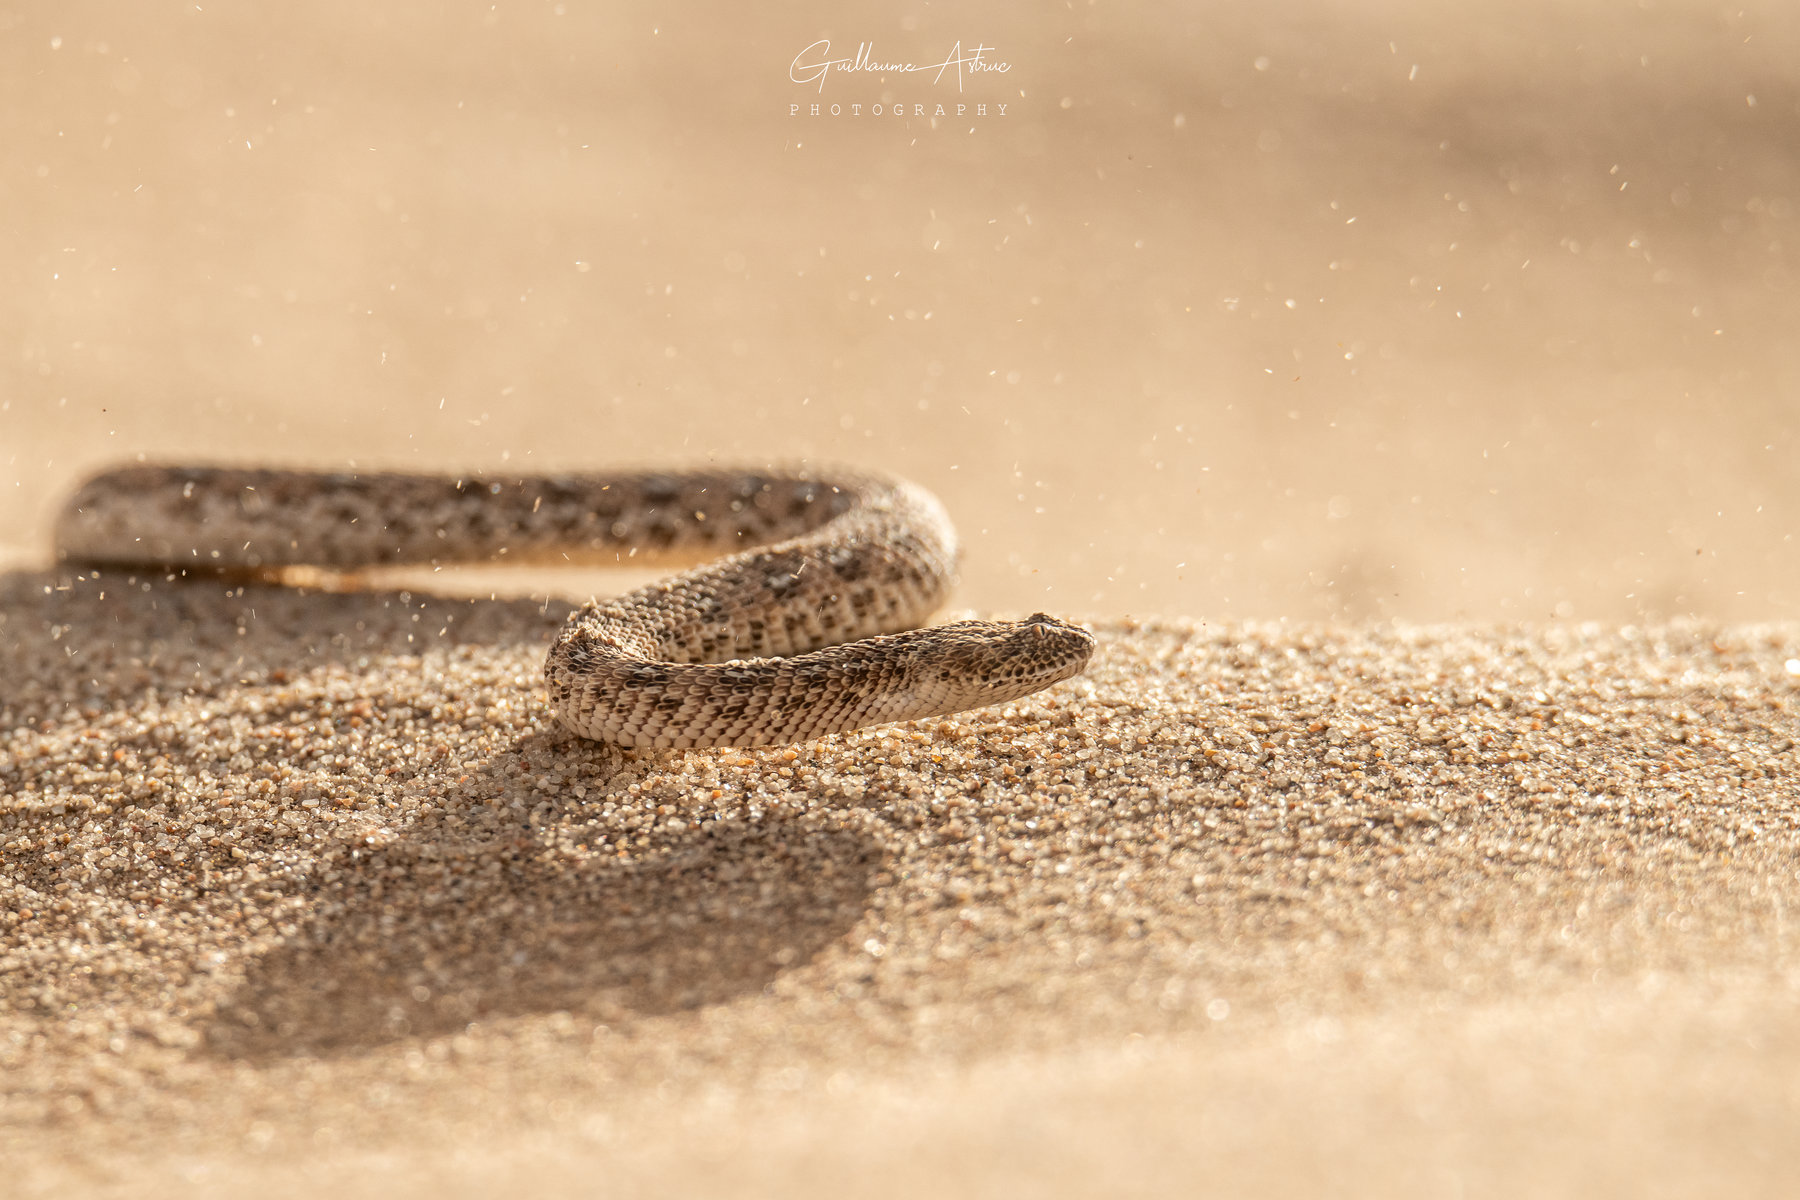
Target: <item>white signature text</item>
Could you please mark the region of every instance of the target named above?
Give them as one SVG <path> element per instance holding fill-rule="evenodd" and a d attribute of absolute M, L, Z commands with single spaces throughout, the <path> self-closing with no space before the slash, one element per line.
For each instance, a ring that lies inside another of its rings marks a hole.
<path fill-rule="evenodd" d="M 934 72 L 933 83 L 940 83 L 945 73 L 954 70 L 958 90 L 962 91 L 965 77 L 987 72 L 1004 74 L 1011 70 L 1011 64 L 989 57 L 995 48 L 979 44 L 965 51 L 960 42 L 956 43 L 941 62 L 934 64 L 915 64 L 909 61 L 886 61 L 876 59 L 872 42 L 861 42 L 855 56 L 831 58 L 831 41 L 823 39 L 805 48 L 793 60 L 790 66 L 790 81 L 800 84 L 816 84 L 822 94 L 826 77 L 834 70 L 847 73 L 866 72 L 882 74 L 902 74 Z"/>

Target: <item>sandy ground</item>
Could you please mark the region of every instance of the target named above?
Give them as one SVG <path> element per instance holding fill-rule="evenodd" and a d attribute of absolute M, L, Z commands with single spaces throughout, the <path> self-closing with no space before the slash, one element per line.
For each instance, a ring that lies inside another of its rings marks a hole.
<path fill-rule="evenodd" d="M 1028 19 L 1005 5 L 485 6 L 35 5 L 0 11 L 1 318 L 15 350 L 0 358 L 0 1156 L 20 1194 L 649 1194 L 1783 1194 L 1796 1169 L 1795 716 L 1800 624 L 1793 231 L 1800 199 L 1800 23 L 1785 6 L 1297 4 L 1069 6 Z M 534 470 L 622 463 L 836 459 L 910 475 L 942 495 L 969 540 L 959 604 L 1088 619 L 1103 640 L 1091 675 L 1016 707 L 775 751 L 678 755 L 613 776 L 550 725 L 535 678 L 548 633 L 604 576 L 421 575 L 341 595 L 53 568 L 49 519 L 84 471 L 138 458 Z M 979 42 L 1011 69 L 965 79 L 840 74 L 810 92 L 787 79 L 795 54 L 818 39 L 924 63 Z"/>
<path fill-rule="evenodd" d="M 531 682 L 557 615 L 534 604 L 21 574 L 4 597 L 5 758 L 4 1152 L 32 1194 L 61 1194 L 73 1177 L 131 1194 L 437 1190 L 452 1176 L 477 1195 L 526 1170 L 534 1188 L 604 1178 L 620 1191 L 773 1194 L 845 1188 L 908 1196 L 930 1181 L 973 1194 L 1107 1184 L 1150 1195 L 1205 1180 L 1296 1186 L 1492 1190 L 1777 1189 L 1797 1162 L 1800 956 L 1787 915 L 1799 901 L 1793 651 L 1800 628 L 1553 627 L 1523 632 L 1107 625 L 1091 676 L 1014 707 L 777 750 L 684 752 L 607 777 L 594 750 L 558 732 Z"/>

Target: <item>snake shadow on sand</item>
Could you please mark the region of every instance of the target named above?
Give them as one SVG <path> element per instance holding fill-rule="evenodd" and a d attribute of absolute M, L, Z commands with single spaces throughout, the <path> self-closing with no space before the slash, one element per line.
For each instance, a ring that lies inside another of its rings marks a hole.
<path fill-rule="evenodd" d="M 193 971 L 218 981 L 198 1009 L 203 1052 L 237 1059 L 353 1053 L 402 1038 L 447 1034 L 474 1022 L 569 1009 L 613 1021 L 715 1004 L 754 993 L 844 935 L 865 912 L 884 853 L 868 833 L 809 825 L 774 808 L 752 821 L 712 820 L 622 857 L 574 853 L 542 827 L 546 799 L 567 833 L 585 820 L 578 797 L 536 794 L 535 820 L 484 815 L 476 798 L 519 794 L 523 760 L 600 770 L 597 748 L 562 734 L 499 737 L 486 762 L 424 770 L 412 779 L 442 786 L 438 812 L 479 819 L 414 823 L 375 845 L 317 835 L 313 847 L 253 887 L 231 875 L 242 868 L 224 851 L 172 864 L 144 853 L 102 878 L 35 851 L 12 863 L 32 887 L 47 893 L 61 882 L 114 907 L 129 901 L 144 914 L 170 914 L 135 898 L 152 894 L 203 917 L 220 906 L 252 908 L 280 933 L 235 963 L 229 941 L 195 951 L 216 957 Z M 0 575 L 0 712 L 17 728 L 63 729 L 148 758 L 186 757 L 193 773 L 219 770 L 205 739 L 160 728 L 134 732 L 123 711 L 148 690 L 213 717 L 235 711 L 303 727 L 308 714 L 278 716 L 283 679 L 301 671 L 413 655 L 412 629 L 448 630 L 436 644 L 541 646 L 562 621 L 563 607 L 526 600 L 475 601 L 382 591 L 327 593 L 156 578 L 149 587 L 47 573 Z M 97 806 L 82 814 L 116 844 L 141 843 L 148 827 L 193 820 L 169 797 L 134 813 Z M 75 1004 L 108 1004 L 117 986 L 70 969 L 69 978 L 47 981 Z M 57 817 L 44 805 L 21 809 L 24 832 L 40 845 Z M 71 680 L 79 663 L 75 702 L 40 683 L 51 671 Z"/>
<path fill-rule="evenodd" d="M 313 914 L 294 937 L 250 963 L 241 987 L 223 1001 L 205 1033 L 210 1050 L 231 1057 L 345 1052 L 399 1038 L 452 1033 L 475 1021 L 569 1009 L 606 1021 L 701 1007 L 760 992 L 783 970 L 802 964 L 849 929 L 861 915 L 878 859 L 867 839 L 840 831 L 802 834 L 811 844 L 797 853 L 785 831 L 760 824 L 714 822 L 652 863 L 582 869 L 540 865 L 519 854 L 445 854 L 429 843 L 405 842 L 366 858 L 359 869 L 313 896 Z M 824 875 L 809 875 L 822 858 L 842 868 Z"/>

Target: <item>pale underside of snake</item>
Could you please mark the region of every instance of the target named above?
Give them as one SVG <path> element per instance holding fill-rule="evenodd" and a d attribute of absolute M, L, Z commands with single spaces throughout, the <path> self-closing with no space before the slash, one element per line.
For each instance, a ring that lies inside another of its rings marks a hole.
<path fill-rule="evenodd" d="M 552 643 L 544 671 L 556 717 L 580 736 L 627 747 L 760 746 L 802 741 L 870 725 L 939 716 L 1018 699 L 1083 671 L 1095 645 L 1087 630 L 1041 613 L 1019 622 L 965 621 L 920 629 L 949 593 L 958 553 L 955 531 L 937 498 L 917 485 L 857 472 L 718 470 L 502 478 L 137 465 L 89 479 L 66 505 L 55 526 L 58 554 L 67 563 L 174 566 L 208 571 L 273 573 L 300 565 L 344 571 L 393 564 L 574 561 L 616 565 L 620 558 L 703 565 L 573 613 Z"/>

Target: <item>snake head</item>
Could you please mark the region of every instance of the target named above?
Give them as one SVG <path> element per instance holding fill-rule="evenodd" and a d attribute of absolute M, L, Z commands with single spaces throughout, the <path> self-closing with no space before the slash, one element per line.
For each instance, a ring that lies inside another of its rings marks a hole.
<path fill-rule="evenodd" d="M 934 628 L 926 632 L 941 637 L 948 645 L 940 660 L 939 685 L 957 705 L 944 711 L 985 706 L 1020 698 L 1083 672 L 1096 645 L 1092 635 L 1081 627 L 1041 613 L 1019 622 L 966 621 Z"/>
<path fill-rule="evenodd" d="M 1011 654 L 1025 657 L 1043 674 L 1045 681 L 1041 686 L 1079 675 L 1086 667 L 1096 646 L 1094 636 L 1083 627 L 1040 612 L 1029 617 L 1008 634 L 1007 646 Z"/>

